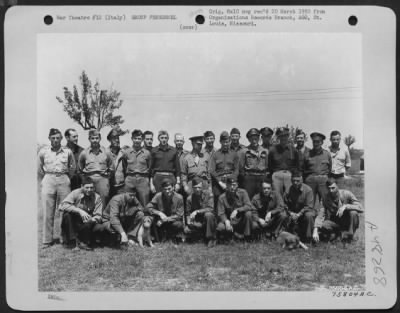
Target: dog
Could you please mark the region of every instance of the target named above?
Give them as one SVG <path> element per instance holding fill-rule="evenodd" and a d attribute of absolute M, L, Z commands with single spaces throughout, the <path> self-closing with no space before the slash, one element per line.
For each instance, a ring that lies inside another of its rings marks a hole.
<path fill-rule="evenodd" d="M 152 219 L 150 216 L 145 216 L 143 219 L 142 225 L 140 227 L 138 231 L 137 238 L 138 243 L 140 247 L 144 247 L 144 243 L 146 243 L 151 247 L 153 247 L 153 245 L 150 232 L 151 229 Z"/>
<path fill-rule="evenodd" d="M 282 246 L 282 248 L 290 250 L 298 248 L 299 246 L 305 250 L 308 250 L 308 248 L 305 244 L 301 242 L 298 236 L 293 234 L 286 231 L 281 231 L 277 238 L 277 242 Z"/>

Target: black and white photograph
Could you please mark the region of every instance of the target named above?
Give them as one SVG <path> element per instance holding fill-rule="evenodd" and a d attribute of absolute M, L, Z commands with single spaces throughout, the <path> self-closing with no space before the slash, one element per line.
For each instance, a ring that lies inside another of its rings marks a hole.
<path fill-rule="evenodd" d="M 377 293 L 370 285 L 386 287 L 389 279 L 380 263 L 384 255 L 381 240 L 389 239 L 387 231 L 379 239 L 377 230 L 385 227 L 373 219 L 377 210 L 395 213 L 395 207 L 375 208 L 376 190 L 368 196 L 368 184 L 375 184 L 367 172 L 376 173 L 378 167 L 371 145 L 370 111 L 371 92 L 366 63 L 370 59 L 362 32 L 318 28 L 296 31 L 293 25 L 275 23 L 275 31 L 265 31 L 261 22 L 254 30 L 247 28 L 202 31 L 192 32 L 162 30 L 162 21 L 148 29 L 130 26 L 124 31 L 85 31 L 83 16 L 95 19 L 95 10 L 72 10 L 66 17 L 78 24 L 77 31 L 63 30 L 59 8 L 54 16 L 54 31 L 38 31 L 31 40 L 35 49 L 31 90 L 33 111 L 24 119 L 31 120 L 29 152 L 35 152 L 30 163 L 30 206 L 19 209 L 29 211 L 32 233 L 27 233 L 31 245 L 25 257 L 35 259 L 33 282 L 37 292 L 61 306 L 65 295 L 72 293 L 81 299 L 87 293 L 96 300 L 100 293 L 118 297 L 125 292 L 150 299 L 153 293 L 178 301 L 179 297 L 198 295 L 212 307 L 219 295 L 226 294 L 224 302 L 241 294 L 261 293 L 278 300 L 275 304 L 249 307 L 276 308 L 286 295 L 303 295 L 313 301 L 321 294 L 333 301 L 354 298 L 372 299 Z M 206 26 L 215 9 L 203 8 L 187 12 L 202 12 L 206 18 Z M 394 116 L 383 112 L 381 122 L 394 123 Z M 317 302 L 303 307 L 321 308 Z M 172 301 L 164 308 L 174 308 Z M 179 14 L 186 8 L 175 8 Z M 369 271 L 374 256 L 374 269 Z M 124 19 L 133 16 L 130 10 Z"/>

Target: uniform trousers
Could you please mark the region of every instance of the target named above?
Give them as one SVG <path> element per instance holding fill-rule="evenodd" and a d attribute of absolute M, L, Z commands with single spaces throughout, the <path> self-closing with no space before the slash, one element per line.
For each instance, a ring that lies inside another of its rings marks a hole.
<path fill-rule="evenodd" d="M 345 210 L 341 218 L 335 216 L 330 220 L 324 220 L 320 230 L 322 234 L 327 236 L 333 233 L 337 235 L 341 232 L 345 232 L 352 237 L 358 228 L 359 226 L 359 217 L 358 212 L 349 210 Z"/>
<path fill-rule="evenodd" d="M 295 221 L 292 217 L 288 216 L 286 223 L 285 222 L 286 226 L 285 228 L 290 232 L 294 233 L 298 235 L 300 239 L 308 241 L 312 239 L 313 229 L 314 229 L 315 213 L 310 211 L 309 211 L 307 212 L 306 212 L 300 217 L 296 220 Z"/>
<path fill-rule="evenodd" d="M 246 211 L 248 212 L 239 212 L 235 218 L 231 220 L 231 226 L 233 227 L 233 231 L 248 237 L 252 235 L 252 230 L 257 228 L 258 227 L 256 222 L 254 221 L 252 212 L 250 211 Z M 217 232 L 223 234 L 225 234 L 229 231 L 227 231 L 225 223 L 221 222 L 217 224 Z"/>
<path fill-rule="evenodd" d="M 290 171 L 286 170 L 281 170 L 274 172 L 272 175 L 272 186 L 275 191 L 279 192 L 281 196 L 283 196 L 284 192 L 288 192 L 291 185 L 291 175 Z"/>
<path fill-rule="evenodd" d="M 129 189 L 130 188 L 135 187 L 136 189 L 137 197 L 144 208 L 147 205 L 150 200 L 150 191 L 149 178 L 145 176 L 137 175 L 128 175 L 125 180 L 125 187 Z"/>
<path fill-rule="evenodd" d="M 152 220 L 152 229 L 154 233 L 156 240 L 156 241 L 160 242 L 165 240 L 168 239 L 174 239 L 176 238 L 178 234 L 182 233 L 184 228 L 183 223 L 183 221 L 181 221 L 163 222 L 161 225 L 157 225 L 160 220 L 159 216 L 154 216 Z"/>
<path fill-rule="evenodd" d="M 255 229 L 256 233 L 257 231 L 263 233 L 269 233 L 273 235 L 275 237 L 277 237 L 281 231 L 285 226 L 286 220 L 287 222 L 288 215 L 285 211 L 281 211 L 276 213 L 271 216 L 271 220 L 267 223 L 261 225 L 258 220 L 259 216 L 258 215 L 254 215 L 254 217 L 257 223 L 257 228 Z"/>
<path fill-rule="evenodd" d="M 215 215 L 211 212 L 207 212 L 203 213 L 198 213 L 195 217 L 194 223 L 188 225 L 185 229 L 185 233 L 190 236 L 200 233 L 204 235 L 206 239 L 215 239 L 216 237 L 216 222 Z"/>
<path fill-rule="evenodd" d="M 62 219 L 62 227 L 63 239 L 66 244 L 70 243 L 71 241 L 79 239 L 81 241 L 88 244 L 93 244 L 93 234 L 92 230 L 96 223 L 97 222 L 91 221 L 84 223 L 79 213 L 71 212 L 64 212 Z"/>
<path fill-rule="evenodd" d="M 139 229 L 143 222 L 144 213 L 141 211 L 137 211 L 135 215 L 129 216 L 124 216 L 120 217 L 120 222 L 122 227 L 127 235 L 129 239 L 137 239 L 137 236 Z M 114 228 L 113 231 L 115 231 Z M 112 229 L 112 224 L 111 227 Z"/>
<path fill-rule="evenodd" d="M 61 239 L 61 215 L 58 206 L 71 191 L 70 186 L 70 180 L 67 174 L 62 174 L 58 175 L 54 174 L 45 174 L 41 183 L 41 194 L 43 213 L 43 244 L 51 244 L 56 239 Z"/>
<path fill-rule="evenodd" d="M 101 175 L 99 174 L 93 174 L 88 176 L 93 180 L 95 190 L 100 196 L 102 200 L 103 206 L 104 207 L 107 205 L 109 198 L 110 187 L 109 178 Z"/>
<path fill-rule="evenodd" d="M 319 201 L 317 201 L 317 195 L 319 196 L 319 200 L 323 201 L 325 198 L 328 192 L 328 190 L 326 186 L 326 181 L 328 180 L 328 176 L 326 175 L 311 175 L 307 177 L 306 176 L 305 183 L 309 186 L 310 186 L 313 191 L 314 201 L 314 207 L 316 210 L 319 209 Z"/>

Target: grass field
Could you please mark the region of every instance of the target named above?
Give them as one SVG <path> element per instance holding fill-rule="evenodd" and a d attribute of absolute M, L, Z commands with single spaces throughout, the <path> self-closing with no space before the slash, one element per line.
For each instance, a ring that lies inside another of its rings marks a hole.
<path fill-rule="evenodd" d="M 360 218 L 360 228 L 356 234 L 357 241 L 345 246 L 340 242 L 332 243 L 321 243 L 307 251 L 300 249 L 290 251 L 284 250 L 274 241 L 245 244 L 241 242 L 237 242 L 208 249 L 202 243 L 174 245 L 170 243 L 156 244 L 154 248 L 144 248 L 134 247 L 127 250 L 100 248 L 93 251 L 84 251 L 74 252 L 59 245 L 43 250 L 39 248 L 39 291 L 238 291 L 311 290 L 346 285 L 362 287 L 365 283 L 364 240 L 364 216 Z M 353 176 L 347 183 L 347 189 L 351 190 L 364 205 L 364 189 L 363 176 Z M 40 211 L 39 213 L 39 239 L 41 237 Z"/>

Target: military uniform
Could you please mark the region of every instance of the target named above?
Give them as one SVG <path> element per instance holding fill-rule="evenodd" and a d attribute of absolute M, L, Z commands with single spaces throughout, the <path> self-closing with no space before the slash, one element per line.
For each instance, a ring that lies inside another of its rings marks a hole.
<path fill-rule="evenodd" d="M 68 142 L 66 146 L 68 148 L 71 150 L 74 156 L 76 170 L 75 171 L 70 177 L 71 185 L 71 190 L 73 190 L 77 189 L 81 187 L 81 178 L 79 174 L 78 167 L 78 162 L 80 153 L 84 150 L 81 146 L 73 144 L 69 142 Z"/>
<path fill-rule="evenodd" d="M 126 166 L 126 162 L 124 158 L 124 148 L 119 148 L 117 153 L 115 154 L 111 146 L 107 148 L 107 151 L 111 156 L 113 160 L 115 169 L 114 175 L 110 178 L 110 188 L 109 197 L 110 199 L 115 195 L 122 192 L 123 190 L 125 180 Z"/>
<path fill-rule="evenodd" d="M 170 179 L 175 186 L 176 182 L 176 177 L 180 176 L 180 164 L 179 158 L 177 154 L 177 150 L 173 147 L 169 145 L 164 147 L 160 145 L 153 148 L 151 154 L 151 160 L 150 173 L 153 178 L 153 183 L 157 193 L 161 191 L 161 183 L 163 179 Z"/>
<path fill-rule="evenodd" d="M 203 181 L 203 189 L 210 189 L 210 177 L 208 171 L 209 161 L 209 157 L 202 153 L 197 154 L 192 151 L 183 157 L 182 163 L 181 176 L 182 184 L 183 186 L 187 185 L 189 188 L 189 194 L 193 193 L 192 192 L 192 181 L 194 177 L 200 177 Z"/>
<path fill-rule="evenodd" d="M 76 163 L 72 151 L 65 147 L 60 147 L 56 152 L 52 147 L 48 146 L 40 149 L 38 156 L 38 170 L 40 174 L 44 176 L 41 182 L 41 194 L 43 213 L 43 221 L 44 225 L 43 230 L 43 244 L 47 245 L 58 239 L 61 240 L 61 219 L 60 212 L 57 208 L 57 203 L 60 203 L 71 192 L 69 175 L 76 173 Z"/>

